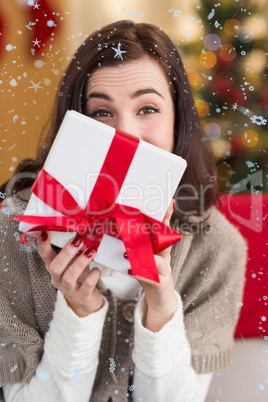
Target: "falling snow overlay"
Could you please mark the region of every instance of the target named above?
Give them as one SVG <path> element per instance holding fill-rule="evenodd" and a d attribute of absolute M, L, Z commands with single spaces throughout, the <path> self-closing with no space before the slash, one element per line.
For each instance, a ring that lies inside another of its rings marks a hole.
<path fill-rule="evenodd" d="M 49 20 L 48 22 L 47 20 L 47 25 L 48 27 L 52 27 L 55 26 L 55 22 L 53 20 Z"/>
<path fill-rule="evenodd" d="M 231 211 L 247 221 L 254 220 L 262 232 L 255 232 L 256 239 L 260 238 L 268 218 L 263 205 L 254 205 L 255 195 L 265 196 L 268 190 L 268 145 L 267 140 L 268 106 L 268 63 L 266 10 L 262 6 L 265 0 L 244 1 L 230 0 L 223 2 L 200 1 L 160 3 L 156 6 L 152 1 L 136 3 L 131 0 L 127 3 L 120 0 L 109 0 L 101 14 L 100 26 L 105 23 L 104 18 L 121 19 L 130 19 L 136 22 L 145 22 L 149 19 L 170 35 L 182 55 L 196 106 L 196 112 L 200 118 L 202 132 L 206 133 L 202 140 L 211 146 L 217 162 L 217 175 L 208 175 L 207 179 L 210 186 L 218 182 L 220 196 L 225 195 L 231 203 L 236 191 L 242 196 L 247 192 L 251 198 L 251 209 L 248 215 L 234 205 Z M 85 7 L 85 13 L 90 12 L 89 17 L 75 22 L 77 11 L 73 5 L 62 4 L 48 0 L 14 0 L 12 8 L 21 6 L 19 18 L 8 4 L 3 11 L 4 22 L 17 21 L 12 35 L 4 24 L 2 33 L 0 90 L 2 94 L 0 128 L 0 168 L 6 179 L 14 172 L 20 161 L 29 151 L 34 154 L 34 142 L 48 117 L 56 94 L 62 99 L 67 90 L 62 76 L 77 47 L 87 39 L 96 8 Z M 257 294 L 253 304 L 259 309 L 252 327 L 258 334 L 258 341 L 266 345 L 257 360 L 250 361 L 247 368 L 256 374 L 255 394 L 251 400 L 261 399 L 268 388 L 266 369 L 268 362 L 268 292 L 264 289 L 267 277 L 266 263 L 268 243 L 259 253 L 263 264 L 255 263 L 256 254 L 249 254 L 249 275 Z M 44 24 L 50 35 L 45 48 L 37 29 L 37 22 L 29 15 L 33 10 L 42 12 L 43 2 L 48 2 L 54 14 L 44 16 Z M 128 48 L 117 37 L 111 46 L 112 58 L 123 65 L 128 55 Z M 36 243 L 31 246 L 20 245 L 21 232 L 16 231 L 12 239 L 22 256 L 32 259 L 37 252 Z M 116 371 L 119 379 L 123 366 L 117 356 L 107 361 L 105 371 L 112 374 Z M 39 374 L 39 381 L 51 388 L 52 378 L 44 367 Z M 74 383 L 81 379 L 80 366 L 73 365 L 69 373 Z M 220 383 L 214 396 L 216 402 L 222 402 L 225 392 Z M 192 359 L 199 359 L 203 349 L 198 344 L 192 347 Z M 1 213 L 5 220 L 14 214 L 11 208 L 3 207 Z M 10 269 L 6 255 L 1 255 L 4 262 L 2 274 L 7 275 Z M 57 13 L 63 18 L 63 29 L 51 34 L 58 24 Z M 235 310 L 238 314 L 243 313 L 246 303 L 234 303 Z M 13 375 L 19 370 L 16 360 L 8 368 Z M 253 376 L 244 376 L 244 388 L 253 383 Z M 249 339 L 241 334 L 240 340 L 246 348 L 249 343 Z M 82 76 L 81 64 L 75 64 L 76 74 Z M 198 307 L 198 300 L 189 304 L 192 310 Z M 99 49 L 99 55 L 106 48 L 103 40 Z M 207 272 L 204 266 L 201 276 L 205 282 Z M 1 239 L 6 239 L 3 235 L 5 228 L 0 226 Z M 202 65 L 199 57 L 207 53 Z M 170 74 L 169 80 L 173 85 L 175 78 Z M 6 195 L 0 192 L 0 204 Z M 134 391 L 135 385 L 128 387 L 129 393 Z M 215 372 L 214 377 L 222 378 L 221 373 Z M 167 54 L 166 58 L 168 66 L 171 55 Z M 234 293 L 225 295 L 230 300 Z M 245 361 L 251 359 L 244 353 Z M 12 301 L 16 303 L 16 292 Z M 215 345 L 219 342 L 215 336 Z M 13 287 L 15 293 L 19 288 Z M 15 155 L 18 161 L 13 161 Z M 108 380 L 112 382 L 111 374 Z"/>
<path fill-rule="evenodd" d="M 113 373 L 115 371 L 116 365 L 116 364 L 113 358 L 109 358 L 110 366 L 109 364 L 109 369 L 110 373 Z"/>
<path fill-rule="evenodd" d="M 267 123 L 267 119 L 265 119 L 261 116 L 257 116 L 255 115 L 251 117 L 250 116 L 250 121 L 251 119 L 252 123 L 259 125 L 266 125 Z"/>
<path fill-rule="evenodd" d="M 35 41 L 31 41 L 33 42 L 33 46 L 37 46 L 40 47 L 39 43 L 41 43 L 41 41 L 38 41 L 36 38 Z"/>
<path fill-rule="evenodd" d="M 115 52 L 114 58 L 121 58 L 119 59 L 123 60 L 122 54 L 125 53 L 126 53 L 126 51 L 122 51 L 121 48 L 121 44 L 119 41 L 118 46 L 117 48 L 112 47 L 112 48 Z"/>
<path fill-rule="evenodd" d="M 40 89 L 44 88 L 39 85 L 41 82 L 41 81 L 36 84 L 31 80 L 31 82 L 33 85 L 27 88 L 30 89 L 32 88 L 33 90 L 34 88 L 35 94 L 39 88 Z"/>
<path fill-rule="evenodd" d="M 13 215 L 14 215 L 14 210 L 9 207 L 3 207 L 1 210 L 3 214 L 7 215 L 9 217 Z"/>
<path fill-rule="evenodd" d="M 7 45 L 6 45 L 5 49 L 9 52 L 17 48 L 16 47 L 16 46 L 11 45 L 13 44 L 9 44 Z"/>
<path fill-rule="evenodd" d="M 42 61 L 44 60 L 39 59 L 37 60 L 35 60 L 34 65 L 36 68 L 42 68 L 46 63 Z"/>

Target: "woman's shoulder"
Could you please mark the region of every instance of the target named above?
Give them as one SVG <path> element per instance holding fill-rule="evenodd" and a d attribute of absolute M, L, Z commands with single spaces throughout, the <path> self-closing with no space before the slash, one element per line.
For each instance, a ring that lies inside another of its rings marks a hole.
<path fill-rule="evenodd" d="M 172 251 L 172 262 L 174 266 L 174 275 L 180 273 L 187 278 L 192 280 L 197 274 L 205 269 L 216 275 L 219 271 L 224 272 L 230 269 L 242 275 L 243 275 L 246 263 L 247 253 L 247 245 L 245 240 L 237 228 L 231 223 L 227 219 L 217 208 L 213 206 L 207 212 L 204 216 L 198 219 L 194 218 L 190 226 L 188 224 L 188 231 L 182 232 L 182 240 L 173 246 Z"/>
<path fill-rule="evenodd" d="M 178 225 L 173 221 L 172 227 L 180 232 L 182 236 L 182 242 L 185 243 L 185 241 L 197 252 L 199 247 L 210 251 L 215 250 L 215 252 L 220 249 L 232 247 L 234 246 L 246 250 L 246 241 L 241 234 L 238 227 L 232 224 L 216 206 L 211 206 L 201 217 L 191 216 L 187 222 Z M 180 248 L 180 242 L 174 245 Z"/>
<path fill-rule="evenodd" d="M 210 208 L 208 219 L 208 229 L 207 234 L 209 238 L 216 246 L 223 247 L 236 247 L 243 251 L 247 249 L 246 241 L 240 232 L 238 226 L 233 225 L 217 207 L 214 206 Z"/>
<path fill-rule="evenodd" d="M 28 192 L 24 191 L 19 194 L 6 198 L 2 203 L 0 211 L 0 234 L 1 278 L 7 278 L 13 275 L 13 270 L 20 271 L 27 264 L 27 253 L 30 251 L 34 251 L 34 246 L 30 246 L 30 248 L 21 244 L 20 240 L 21 234 L 19 230 L 19 222 L 9 219 L 13 216 L 23 214 L 28 201 L 24 196 L 28 196 L 30 189 Z M 12 277 L 16 279 L 16 276 Z"/>

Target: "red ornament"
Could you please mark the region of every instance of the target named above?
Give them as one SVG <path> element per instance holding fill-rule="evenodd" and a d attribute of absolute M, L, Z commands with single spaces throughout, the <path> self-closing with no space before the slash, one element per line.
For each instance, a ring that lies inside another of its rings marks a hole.
<path fill-rule="evenodd" d="M 44 51 L 44 47 L 48 44 L 50 39 L 53 38 L 55 31 L 58 29 L 59 19 L 55 12 L 52 12 L 46 0 L 29 0 L 25 6 L 26 10 L 30 15 L 30 21 L 26 24 L 26 28 L 30 30 L 32 34 L 31 43 L 31 55 L 38 55 L 40 52 Z"/>

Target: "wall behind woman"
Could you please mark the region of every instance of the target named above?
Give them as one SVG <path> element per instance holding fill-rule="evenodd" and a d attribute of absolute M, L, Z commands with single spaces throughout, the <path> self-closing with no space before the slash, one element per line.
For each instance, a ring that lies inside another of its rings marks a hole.
<path fill-rule="evenodd" d="M 198 1 L 179 2 L 179 7 L 176 1 L 149 0 L 145 2 L 140 0 L 102 0 L 97 3 L 93 0 L 60 0 L 56 2 L 52 0 L 12 0 L 0 3 L 0 105 L 0 182 L 7 180 L 12 174 L 17 164 L 25 157 L 34 157 L 40 133 L 50 114 L 58 85 L 65 68 L 76 49 L 83 41 L 88 34 L 99 27 L 116 20 L 129 19 L 139 22 L 150 22 L 162 27 L 169 35 L 187 41 L 191 31 L 191 39 L 199 38 L 202 33 L 202 26 L 194 21 L 194 17 L 190 18 L 195 13 Z"/>

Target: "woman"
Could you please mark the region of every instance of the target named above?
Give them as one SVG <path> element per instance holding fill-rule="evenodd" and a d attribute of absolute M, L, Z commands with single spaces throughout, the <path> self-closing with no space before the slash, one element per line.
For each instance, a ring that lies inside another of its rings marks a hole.
<path fill-rule="evenodd" d="M 1 261 L 1 339 L 2 345 L 0 379 L 6 401 L 42 400 L 83 401 L 148 401 L 204 401 L 213 372 L 232 363 L 233 335 L 239 312 L 237 306 L 241 302 L 246 254 L 244 241 L 235 228 L 231 226 L 214 206 L 217 197 L 214 162 L 206 141 L 202 140 L 197 115 L 186 74 L 180 57 L 172 42 L 162 30 L 149 24 L 136 24 L 130 21 L 119 21 L 96 31 L 77 50 L 62 80 L 48 137 L 40 147 L 36 161 L 26 160 L 16 171 L 15 196 L 10 196 L 4 201 L 2 211 L 10 211 L 6 208 L 12 205 L 14 213 L 21 213 L 30 194 L 32 179 L 26 178 L 40 170 L 50 149 L 66 111 L 72 109 L 131 134 L 186 159 L 188 167 L 176 194 L 177 206 L 171 204 L 164 219 L 167 225 L 171 218 L 172 226 L 182 231 L 182 241 L 154 256 L 160 279 L 159 285 L 139 278 L 123 276 L 119 278 L 95 268 L 90 271 L 87 266 L 94 258 L 95 250 L 89 249 L 77 257 L 77 253 L 84 244 L 79 236 L 56 254 L 50 243 L 51 233 L 44 232 L 38 240 L 38 251 L 26 253 L 18 243 L 17 224 L 8 220 L 4 212 L 1 217 L 1 244 L 3 257 Z M 11 183 L 4 186 L 7 193 Z"/>

